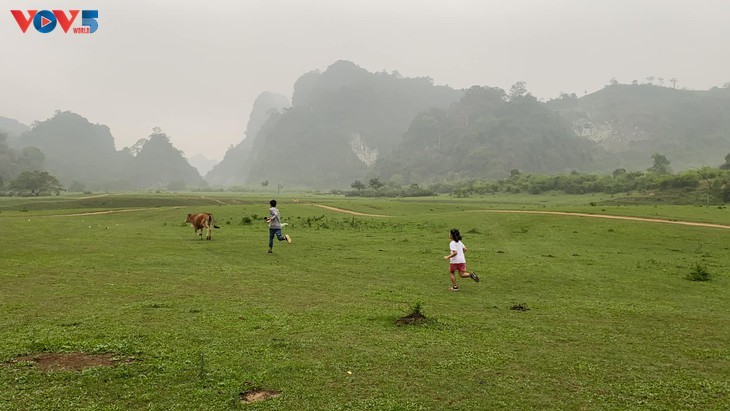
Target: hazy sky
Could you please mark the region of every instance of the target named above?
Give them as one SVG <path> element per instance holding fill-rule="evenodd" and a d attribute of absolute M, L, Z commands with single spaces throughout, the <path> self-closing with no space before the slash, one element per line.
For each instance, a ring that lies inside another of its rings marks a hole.
<path fill-rule="evenodd" d="M 240 143 L 255 97 L 266 90 L 291 96 L 293 82 L 303 73 L 316 69 L 323 70 L 338 59 L 350 60 L 370 71 L 398 71 L 406 77 L 432 76 L 435 83 L 460 88 L 483 84 L 507 89 L 516 81 L 524 80 L 533 95 L 547 100 L 565 92 L 581 95 L 598 90 L 613 77 L 624 83 L 653 77 L 677 78 L 679 88 L 707 89 L 730 81 L 730 3 L 726 0 L 677 1 L 673 0 L 216 0 L 205 1 L 183 0 L 11 0 L 0 2 L 0 115 L 28 124 L 51 117 L 55 110 L 70 110 L 110 127 L 119 149 L 149 135 L 153 127 L 159 126 L 188 157 L 201 153 L 210 158 L 221 159 L 229 145 Z M 98 32 L 88 35 L 65 33 L 59 27 L 49 34 L 38 33 L 32 26 L 23 34 L 9 11 L 13 9 L 99 9 Z"/>

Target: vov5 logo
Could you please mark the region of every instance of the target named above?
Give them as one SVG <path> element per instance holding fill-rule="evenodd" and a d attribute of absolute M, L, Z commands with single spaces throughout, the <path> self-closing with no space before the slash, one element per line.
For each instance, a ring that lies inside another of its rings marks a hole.
<path fill-rule="evenodd" d="M 10 10 L 23 33 L 25 33 L 32 23 L 35 29 L 41 33 L 51 33 L 56 27 L 60 25 L 64 32 L 68 33 L 70 28 L 81 12 L 81 26 L 73 27 L 73 33 L 80 34 L 87 34 L 94 33 L 98 27 L 98 10 L 69 10 L 68 14 L 62 10 L 27 10 L 27 16 L 22 10 Z"/>

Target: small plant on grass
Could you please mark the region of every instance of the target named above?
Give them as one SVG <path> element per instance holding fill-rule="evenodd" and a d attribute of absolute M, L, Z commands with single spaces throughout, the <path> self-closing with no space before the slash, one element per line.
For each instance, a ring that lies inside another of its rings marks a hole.
<path fill-rule="evenodd" d="M 697 263 L 689 272 L 686 277 L 688 280 L 695 281 L 710 281 L 711 276 L 707 269 L 703 264 Z"/>
<path fill-rule="evenodd" d="M 396 322 L 397 325 L 405 325 L 409 324 L 412 325 L 416 325 L 425 323 L 428 320 L 422 312 L 423 306 L 421 302 L 416 302 L 415 305 L 411 306 L 411 312 L 407 315 L 398 319 Z"/>

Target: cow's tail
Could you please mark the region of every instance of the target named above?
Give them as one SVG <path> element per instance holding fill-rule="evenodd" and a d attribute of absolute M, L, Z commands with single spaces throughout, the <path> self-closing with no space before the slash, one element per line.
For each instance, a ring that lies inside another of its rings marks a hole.
<path fill-rule="evenodd" d="M 214 224 L 214 218 L 212 214 L 209 214 L 208 222 L 209 226 L 211 226 L 214 228 L 219 229 L 220 227 Z"/>

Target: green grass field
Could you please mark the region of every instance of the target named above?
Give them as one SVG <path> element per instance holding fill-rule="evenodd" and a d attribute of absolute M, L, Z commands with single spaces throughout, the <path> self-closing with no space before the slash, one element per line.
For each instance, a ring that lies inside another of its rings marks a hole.
<path fill-rule="evenodd" d="M 360 199 L 321 196 L 281 197 L 278 205 L 294 243 L 276 242 L 273 255 L 266 255 L 268 196 L 224 193 L 110 195 L 94 197 L 65 196 L 39 199 L 0 198 L 0 410 L 443 410 L 542 409 L 569 410 L 718 410 L 730 408 L 730 229 L 556 215 L 498 213 L 493 210 L 541 210 L 637 216 L 730 225 L 730 209 L 719 207 L 663 206 L 603 206 L 598 196 L 488 196 L 480 198 Z M 42 371 L 37 364 L 17 358 L 42 353 L 110 354 L 115 364 L 75 370 Z M 481 274 L 481 283 L 462 278 L 460 292 L 448 292 L 448 231 L 459 227 L 468 247 L 467 266 Z M 183 222 L 187 213 L 212 211 L 221 227 L 210 241 L 201 241 Z M 241 392 L 266 389 L 280 393 L 279 397 L 242 405 Z M 410 313 L 417 304 L 429 321 L 420 325 L 396 325 L 397 319 Z M 697 282 L 685 278 L 699 263 L 712 275 L 711 281 Z M 389 217 L 354 216 L 320 208 L 316 204 Z"/>

